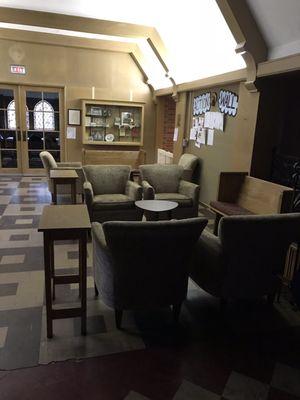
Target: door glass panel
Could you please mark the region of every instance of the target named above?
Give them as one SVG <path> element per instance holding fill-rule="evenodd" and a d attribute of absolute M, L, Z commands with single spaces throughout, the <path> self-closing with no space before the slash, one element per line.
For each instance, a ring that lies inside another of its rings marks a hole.
<path fill-rule="evenodd" d="M 59 112 L 59 95 L 58 93 L 50 92 L 43 92 L 44 96 L 43 99 L 51 105 L 53 110 L 56 112 Z"/>
<path fill-rule="evenodd" d="M 1 167 L 4 168 L 17 168 L 17 151 L 15 150 L 1 150 Z"/>
<path fill-rule="evenodd" d="M 14 96 L 14 90 L 10 89 L 6 89 L 0 88 L 0 168 L 18 168 L 17 153 L 17 143 L 16 139 L 17 135 L 16 130 L 17 123 L 16 118 L 16 108 Z"/>
<path fill-rule="evenodd" d="M 27 132 L 28 156 L 29 164 L 29 168 L 42 168 L 42 164 L 39 158 L 39 151 L 33 151 L 36 150 L 52 150 L 52 154 L 58 162 L 60 159 L 60 135 L 59 131 L 60 127 L 59 98 L 59 92 L 38 92 L 28 91 L 26 94 L 26 102 L 29 109 L 29 128 Z"/>
<path fill-rule="evenodd" d="M 28 91 L 26 91 L 26 104 L 28 108 L 29 111 L 33 111 L 35 106 L 38 102 L 42 101 L 42 92 Z"/>
<path fill-rule="evenodd" d="M 40 151 L 28 151 L 29 167 L 30 168 L 43 168 L 43 166 L 40 157 L 39 158 Z"/>
<path fill-rule="evenodd" d="M 0 89 L 0 109 L 5 109 L 7 108 L 9 103 L 14 100 L 14 94 L 13 90 L 9 89 Z"/>
<path fill-rule="evenodd" d="M 54 158 L 56 162 L 60 162 L 60 151 L 50 151 L 50 152 Z"/>
<path fill-rule="evenodd" d="M 43 132 L 31 131 L 30 130 L 27 134 L 28 146 L 29 149 L 41 149 L 41 151 L 44 147 L 43 140 L 44 142 L 43 136 Z"/>
<path fill-rule="evenodd" d="M 48 150 L 59 150 L 60 148 L 60 137 L 59 132 L 46 132 L 45 135 L 45 149 Z"/>
<path fill-rule="evenodd" d="M 16 131 L 5 131 L 1 130 L 0 133 L 0 145 L 1 149 L 16 149 Z"/>

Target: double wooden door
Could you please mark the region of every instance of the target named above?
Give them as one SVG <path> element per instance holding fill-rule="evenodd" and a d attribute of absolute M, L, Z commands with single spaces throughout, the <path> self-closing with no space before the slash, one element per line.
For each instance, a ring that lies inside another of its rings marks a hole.
<path fill-rule="evenodd" d="M 50 152 L 57 161 L 60 161 L 62 149 L 61 145 L 62 141 L 63 114 L 62 110 L 63 100 L 63 93 L 61 88 L 54 88 L 6 85 L 0 85 L 0 172 L 11 173 L 37 173 L 41 172 L 43 167 L 39 155 L 41 151 L 46 150 Z"/>

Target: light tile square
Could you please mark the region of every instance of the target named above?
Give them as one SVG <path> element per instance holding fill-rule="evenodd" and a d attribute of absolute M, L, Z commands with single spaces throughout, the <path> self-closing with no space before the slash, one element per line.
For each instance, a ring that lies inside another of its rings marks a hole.
<path fill-rule="evenodd" d="M 37 201 L 37 197 L 24 197 L 23 200 L 23 202 L 33 202 Z"/>
<path fill-rule="evenodd" d="M 174 400 L 192 400 L 196 399 L 207 400 L 219 400 L 220 396 L 203 388 L 188 381 L 184 380 L 177 391 L 173 399 Z"/>
<path fill-rule="evenodd" d="M 286 392 L 292 395 L 300 397 L 300 370 L 291 367 L 283 364 L 277 363 L 274 370 L 273 377 L 271 382 L 271 386 L 278 389 Z"/>
<path fill-rule="evenodd" d="M 266 384 L 254 379 L 233 371 L 230 376 L 226 384 L 225 388 L 223 392 L 223 396 L 228 400 L 267 400 L 269 391 L 269 385 Z"/>
<path fill-rule="evenodd" d="M 0 349 L 4 347 L 5 345 L 8 329 L 8 327 L 0 327 Z"/>
<path fill-rule="evenodd" d="M 25 258 L 25 254 L 20 254 L 18 255 L 5 255 L 1 257 L 0 265 L 11 264 L 19 264 L 24 263 Z"/>
<path fill-rule="evenodd" d="M 12 196 L 8 195 L 0 195 L 0 205 L 5 205 L 9 204 L 10 201 Z"/>
<path fill-rule="evenodd" d="M 16 219 L 15 224 L 18 225 L 24 225 L 31 224 L 33 223 L 33 219 Z"/>
<path fill-rule="evenodd" d="M 45 204 L 35 204 L 30 207 L 29 206 L 25 206 L 21 204 L 8 204 L 3 214 L 5 216 L 14 216 L 37 215 L 41 215 Z"/>

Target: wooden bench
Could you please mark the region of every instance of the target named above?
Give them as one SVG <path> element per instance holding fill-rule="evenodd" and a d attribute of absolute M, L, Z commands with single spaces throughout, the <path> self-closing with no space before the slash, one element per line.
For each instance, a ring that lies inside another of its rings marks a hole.
<path fill-rule="evenodd" d="M 210 202 L 210 209 L 216 213 L 214 232 L 217 236 L 219 220 L 222 216 L 237 215 L 262 214 L 272 214 L 290 212 L 292 207 L 293 191 L 291 188 L 249 176 L 247 172 L 221 172 L 220 177 L 218 195 L 217 201 Z"/>
<path fill-rule="evenodd" d="M 146 152 L 143 150 L 133 151 L 111 150 L 91 150 L 83 149 L 83 165 L 100 165 L 98 164 L 107 165 L 128 165 L 132 167 L 131 176 L 132 180 L 135 176 L 139 176 L 139 171 L 138 169 L 140 165 L 145 164 Z"/>

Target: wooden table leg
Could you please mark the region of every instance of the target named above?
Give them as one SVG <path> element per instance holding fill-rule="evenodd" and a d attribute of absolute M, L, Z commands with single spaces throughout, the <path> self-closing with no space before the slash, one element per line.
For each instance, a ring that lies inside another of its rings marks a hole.
<path fill-rule="evenodd" d="M 53 179 L 53 200 L 54 204 L 57 204 L 57 183 L 55 179 Z"/>
<path fill-rule="evenodd" d="M 53 337 L 52 314 L 52 306 L 51 283 L 51 251 L 50 246 L 53 245 L 53 241 L 51 244 L 51 241 L 47 233 L 44 233 L 44 258 L 45 280 L 45 285 L 46 303 L 46 307 L 47 329 L 47 335 L 48 339 Z"/>
<path fill-rule="evenodd" d="M 49 243 L 50 249 L 50 253 L 49 262 L 51 267 L 51 271 L 52 289 L 52 299 L 55 300 L 55 285 L 54 281 L 55 277 L 55 268 L 54 251 L 54 241 L 51 241 L 50 245 Z"/>
<path fill-rule="evenodd" d="M 76 204 L 76 181 L 72 181 L 71 184 L 71 198 L 72 204 Z"/>
<path fill-rule="evenodd" d="M 81 296 L 81 331 L 82 335 L 86 335 L 86 312 L 87 304 L 86 303 L 87 281 L 87 236 L 86 232 L 83 232 L 79 240 L 79 262 L 80 274 Z"/>

